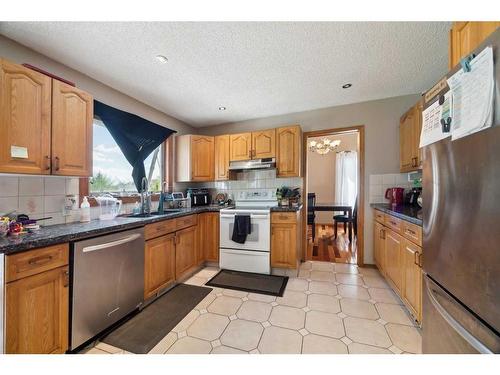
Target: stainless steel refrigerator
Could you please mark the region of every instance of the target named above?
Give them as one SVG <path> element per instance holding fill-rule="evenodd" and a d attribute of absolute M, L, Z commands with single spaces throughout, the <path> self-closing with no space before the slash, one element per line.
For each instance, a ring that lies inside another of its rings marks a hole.
<path fill-rule="evenodd" d="M 423 173 L 423 268 L 424 272 L 423 299 L 423 321 L 422 325 L 423 353 L 500 353 L 500 138 L 500 96 L 499 92 L 500 66 L 500 30 L 496 30 L 476 51 L 480 51 L 486 46 L 493 45 L 494 51 L 496 85 L 494 107 L 494 127 L 454 141 L 447 139 L 425 147 L 423 151 L 424 162 Z"/>

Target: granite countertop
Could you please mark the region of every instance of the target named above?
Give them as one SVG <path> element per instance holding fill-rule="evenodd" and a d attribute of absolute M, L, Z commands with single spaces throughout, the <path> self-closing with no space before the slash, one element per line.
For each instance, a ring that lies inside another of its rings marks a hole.
<path fill-rule="evenodd" d="M 276 206 L 271 208 L 271 212 L 296 212 L 301 210 L 303 205 L 301 203 L 298 207 L 280 206 Z"/>
<path fill-rule="evenodd" d="M 373 208 L 386 213 L 420 226 L 422 226 L 422 210 L 420 207 L 407 205 L 393 206 L 389 204 L 378 203 L 369 205 Z"/>
<path fill-rule="evenodd" d="M 18 236 L 9 236 L 0 238 L 0 254 L 10 254 L 36 248 L 93 237 L 110 233 L 140 227 L 152 223 L 164 220 L 205 212 L 217 212 L 226 207 L 216 206 L 202 206 L 204 207 L 182 208 L 180 212 L 170 213 L 163 215 L 155 215 L 143 218 L 132 218 L 124 216 L 118 217 L 113 220 L 105 220 L 107 221 L 96 220 L 86 223 L 79 222 L 42 227 L 39 231 Z"/>

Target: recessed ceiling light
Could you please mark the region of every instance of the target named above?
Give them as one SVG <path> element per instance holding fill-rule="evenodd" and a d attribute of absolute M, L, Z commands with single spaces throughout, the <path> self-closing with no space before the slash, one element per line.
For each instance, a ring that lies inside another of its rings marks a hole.
<path fill-rule="evenodd" d="M 157 55 L 156 58 L 159 62 L 164 64 L 168 62 L 168 58 L 166 56 L 162 55 Z"/>
<path fill-rule="evenodd" d="M 223 106 L 221 106 L 217 109 L 219 109 L 219 111 L 225 111 L 227 108 Z"/>
<path fill-rule="evenodd" d="M 348 84 L 345 84 L 341 87 L 344 89 L 350 88 L 352 85 L 351 83 L 346 83 Z"/>

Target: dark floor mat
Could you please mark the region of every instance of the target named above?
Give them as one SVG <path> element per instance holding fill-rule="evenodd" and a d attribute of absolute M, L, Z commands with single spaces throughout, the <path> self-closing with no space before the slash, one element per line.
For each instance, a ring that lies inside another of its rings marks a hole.
<path fill-rule="evenodd" d="M 145 308 L 135 316 L 106 336 L 100 340 L 108 344 L 136 354 L 146 354 L 173 329 L 193 308 L 209 294 L 212 289 L 208 288 L 184 284 L 179 284 Z"/>
<path fill-rule="evenodd" d="M 244 272 L 228 270 L 222 270 L 214 276 L 206 285 L 216 287 L 237 290 L 282 297 L 289 277 Z"/>

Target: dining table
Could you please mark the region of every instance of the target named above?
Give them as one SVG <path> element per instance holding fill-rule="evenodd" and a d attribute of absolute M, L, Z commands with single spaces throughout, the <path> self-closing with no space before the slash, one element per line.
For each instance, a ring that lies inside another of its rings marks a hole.
<path fill-rule="evenodd" d="M 316 202 L 313 207 L 308 207 L 308 210 L 319 211 L 333 211 L 331 212 L 339 211 L 344 213 L 344 215 L 347 215 L 349 219 L 352 219 L 352 207 L 349 203 L 335 202 Z M 349 225 L 349 239 L 352 240 L 352 232 L 351 225 Z"/>

